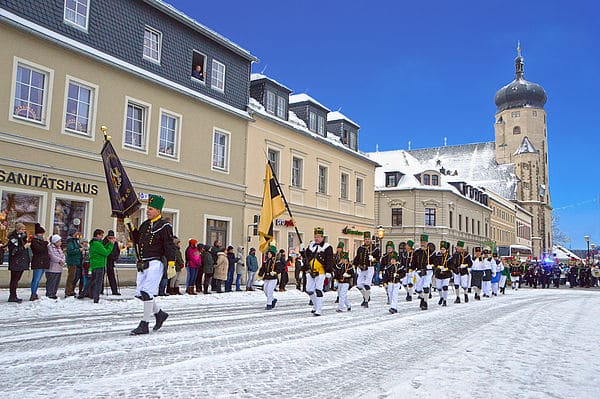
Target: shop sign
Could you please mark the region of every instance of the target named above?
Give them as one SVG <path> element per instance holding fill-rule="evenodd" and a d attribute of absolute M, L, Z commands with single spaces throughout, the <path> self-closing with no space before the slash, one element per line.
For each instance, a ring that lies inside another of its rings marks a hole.
<path fill-rule="evenodd" d="M 37 175 L 4 170 L 0 168 L 0 183 L 4 183 L 48 189 L 76 193 L 81 193 L 93 195 L 98 195 L 98 186 L 94 184 L 84 183 L 65 179 L 50 177 L 46 174 Z"/>
<path fill-rule="evenodd" d="M 343 228 L 342 233 L 344 234 L 362 236 L 363 234 L 363 232 L 351 229 L 347 226 Z"/>
<path fill-rule="evenodd" d="M 279 219 L 275 219 L 275 225 L 278 226 L 293 227 L 294 225 L 293 221 L 290 219 L 291 220 Z"/>

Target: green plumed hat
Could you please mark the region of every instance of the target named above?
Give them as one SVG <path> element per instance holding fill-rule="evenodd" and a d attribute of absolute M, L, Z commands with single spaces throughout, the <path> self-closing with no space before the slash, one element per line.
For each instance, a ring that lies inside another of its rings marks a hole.
<path fill-rule="evenodd" d="M 406 246 L 412 248 L 410 249 L 414 248 L 414 242 L 412 240 L 408 240 L 406 243 Z"/>
<path fill-rule="evenodd" d="M 268 252 L 270 252 L 275 256 L 277 251 L 275 246 L 271 245 L 270 245 L 268 249 Z"/>
<path fill-rule="evenodd" d="M 387 247 L 392 247 L 390 248 L 395 249 L 395 245 L 393 241 L 389 240 L 391 241 L 387 241 L 386 246 Z"/>
<path fill-rule="evenodd" d="M 341 242 L 338 242 L 337 248 L 342 248 L 342 250 L 345 246 L 344 242 L 340 241 Z"/>
<path fill-rule="evenodd" d="M 349 253 L 347 252 L 342 252 L 341 257 L 341 259 L 344 259 L 349 260 Z"/>
<path fill-rule="evenodd" d="M 162 211 L 165 201 L 165 199 L 161 196 L 153 194 L 150 194 L 148 200 L 148 206 Z"/>
<path fill-rule="evenodd" d="M 324 229 L 321 227 L 315 227 L 314 230 L 314 235 L 319 235 L 323 236 L 324 234 Z"/>
<path fill-rule="evenodd" d="M 428 242 L 428 235 L 426 234 L 421 234 L 420 237 L 420 241 L 423 242 Z"/>
<path fill-rule="evenodd" d="M 447 251 L 450 247 L 450 243 L 446 241 L 441 241 L 440 244 L 440 248 L 445 248 Z"/>
<path fill-rule="evenodd" d="M 463 241 L 457 241 L 457 242 L 456 246 L 459 247 L 464 248 L 465 244 Z"/>
<path fill-rule="evenodd" d="M 369 231 L 365 231 L 364 233 L 363 231 L 363 237 L 366 238 L 371 238 L 371 233 Z"/>
<path fill-rule="evenodd" d="M 393 252 L 390 252 L 388 256 L 390 260 L 392 259 L 399 260 L 399 257 L 397 252 L 395 251 L 391 251 Z"/>

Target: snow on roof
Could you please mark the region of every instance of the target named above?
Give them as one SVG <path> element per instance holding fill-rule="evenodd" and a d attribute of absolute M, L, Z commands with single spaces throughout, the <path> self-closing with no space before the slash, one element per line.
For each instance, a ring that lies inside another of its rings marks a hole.
<path fill-rule="evenodd" d="M 327 121 L 329 122 L 331 121 L 344 120 L 354 125 L 360 129 L 360 125 L 344 115 L 340 112 L 336 111 L 332 112 L 327 113 Z"/>
<path fill-rule="evenodd" d="M 434 169 L 439 170 L 443 168 L 453 174 L 456 170 L 459 176 L 451 176 L 462 181 L 466 181 L 473 185 L 487 188 L 510 200 L 516 199 L 517 178 L 515 174 L 514 164 L 497 164 L 495 156 L 495 142 L 478 143 L 428 148 L 407 151 L 415 158 Z"/>
<path fill-rule="evenodd" d="M 538 153 L 538 151 L 530 141 L 526 135 L 523 140 L 520 146 L 514 154 L 515 155 L 523 154 L 526 153 Z"/>
<path fill-rule="evenodd" d="M 565 247 L 558 245 L 554 245 L 552 249 L 553 253 L 554 255 L 555 253 L 555 258 L 557 258 L 560 260 L 569 260 L 574 257 L 577 261 L 582 259 L 576 255 Z"/>
<path fill-rule="evenodd" d="M 251 81 L 266 79 L 290 91 L 290 92 L 293 90 L 291 89 L 279 82 L 263 74 L 257 73 L 252 73 L 251 76 Z"/>
<path fill-rule="evenodd" d="M 251 61 L 257 62 L 259 60 L 249 52 L 237 44 L 202 24 L 180 11 L 170 4 L 162 0 L 144 0 L 148 3 L 166 13 L 197 31 L 212 39 L 228 48 L 239 55 Z"/>
<path fill-rule="evenodd" d="M 296 94 L 290 95 L 289 103 L 292 104 L 296 103 L 307 102 L 305 101 L 311 102 L 323 108 L 329 112 L 331 111 L 326 107 L 307 94 L 303 93 L 298 93 L 300 94 Z"/>
<path fill-rule="evenodd" d="M 328 135 L 324 137 L 313 132 L 308 129 L 306 123 L 302 120 L 293 112 L 289 110 L 288 117 L 288 121 L 275 117 L 267 112 L 262 104 L 252 97 L 249 100 L 249 108 L 253 111 L 270 119 L 306 134 L 314 138 L 315 139 L 337 147 L 377 166 L 380 166 L 366 154 L 359 151 L 354 151 L 343 144 L 338 136 L 332 135 Z"/>

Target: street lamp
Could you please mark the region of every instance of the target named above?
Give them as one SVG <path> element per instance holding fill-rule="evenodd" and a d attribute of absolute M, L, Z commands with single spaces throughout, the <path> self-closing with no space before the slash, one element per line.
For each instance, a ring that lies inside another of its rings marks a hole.
<path fill-rule="evenodd" d="M 379 225 L 377 228 L 377 236 L 379 241 L 379 245 L 380 251 L 383 251 L 382 244 L 382 239 L 384 238 L 385 232 L 383 226 Z M 380 254 L 383 255 L 383 253 Z"/>
<path fill-rule="evenodd" d="M 590 237 L 589 235 L 585 235 L 584 238 L 587 244 L 587 262 L 589 266 L 590 252 Z"/>
<path fill-rule="evenodd" d="M 590 245 L 592 252 L 591 251 L 592 265 L 593 265 L 595 261 L 595 253 L 596 245 L 593 243 L 591 244 Z"/>

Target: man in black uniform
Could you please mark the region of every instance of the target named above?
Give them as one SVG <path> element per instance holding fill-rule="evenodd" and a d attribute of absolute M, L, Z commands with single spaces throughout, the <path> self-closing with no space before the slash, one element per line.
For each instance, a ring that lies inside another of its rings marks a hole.
<path fill-rule="evenodd" d="M 138 327 L 131 331 L 131 335 L 149 334 L 148 325 L 153 312 L 156 320 L 153 330 L 159 330 L 169 315 L 160 309 L 153 298 L 158 294 L 159 285 L 163 275 L 164 267 L 167 267 L 168 278 L 175 276 L 175 262 L 177 248 L 174 244 L 172 226 L 162 218 L 161 213 L 165 201 L 163 197 L 150 194 L 146 211 L 147 220 L 142 223 L 138 230 L 133 227 L 129 218 L 125 218 L 124 222 L 129 228 L 138 253 L 136 297 L 144 301 L 144 316 Z"/>
<path fill-rule="evenodd" d="M 417 272 L 417 280 L 415 286 L 415 291 L 420 298 L 420 308 L 423 310 L 427 310 L 428 306 L 427 301 L 429 297 L 430 288 L 433 274 L 433 266 L 431 262 L 431 258 L 435 251 L 435 245 L 428 243 L 428 235 L 422 234 L 420 239 L 421 243 L 420 248 L 415 251 L 413 258 L 412 269 Z"/>
<path fill-rule="evenodd" d="M 432 256 L 432 263 L 434 266 L 434 274 L 436 278 L 436 288 L 440 297 L 438 305 L 447 306 L 448 287 L 452 276 L 452 272 L 450 267 L 452 263 L 451 257 L 448 251 L 450 243 L 446 241 L 440 241 L 440 250 Z"/>
<path fill-rule="evenodd" d="M 380 253 L 378 248 L 372 244 L 371 233 L 367 231 L 363 233 L 364 243 L 357 250 L 356 255 L 352 264 L 358 268 L 357 288 L 360 290 L 363 296 L 363 301 L 360 305 L 368 308 L 368 303 L 370 299 L 370 289 L 375 270 L 374 265 L 379 261 Z"/>
<path fill-rule="evenodd" d="M 464 248 L 465 245 L 463 241 L 458 241 L 456 247 L 456 253 L 452 256 L 450 264 L 452 268 L 456 298 L 454 303 L 461 303 L 460 294 L 460 288 L 463 288 L 465 303 L 468 303 L 469 275 L 469 271 L 472 266 L 472 260 L 470 255 Z"/>

